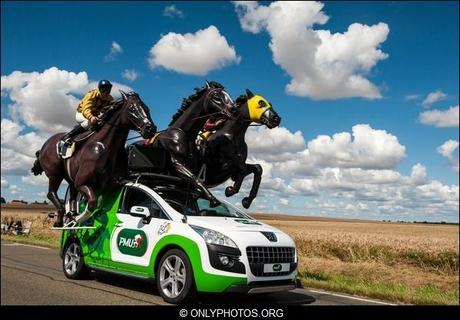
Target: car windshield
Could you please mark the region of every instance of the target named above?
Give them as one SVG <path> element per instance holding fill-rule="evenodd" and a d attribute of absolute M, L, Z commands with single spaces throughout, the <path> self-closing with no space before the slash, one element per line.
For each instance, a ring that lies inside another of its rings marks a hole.
<path fill-rule="evenodd" d="M 221 201 L 221 204 L 215 207 L 210 207 L 210 203 L 208 200 L 201 197 L 196 193 L 187 192 L 182 190 L 155 190 L 170 206 L 180 213 L 189 216 L 207 216 L 230 217 L 236 218 L 253 219 L 226 201 Z"/>

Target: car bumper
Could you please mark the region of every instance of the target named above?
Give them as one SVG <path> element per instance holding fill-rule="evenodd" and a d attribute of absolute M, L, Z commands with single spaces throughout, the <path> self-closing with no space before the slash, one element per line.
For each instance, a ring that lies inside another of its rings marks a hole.
<path fill-rule="evenodd" d="M 248 294 L 269 293 L 287 291 L 292 290 L 296 288 L 296 284 L 295 280 L 289 280 L 285 281 L 264 281 L 252 282 L 246 285 L 233 285 L 226 289 L 226 293 L 244 293 Z"/>

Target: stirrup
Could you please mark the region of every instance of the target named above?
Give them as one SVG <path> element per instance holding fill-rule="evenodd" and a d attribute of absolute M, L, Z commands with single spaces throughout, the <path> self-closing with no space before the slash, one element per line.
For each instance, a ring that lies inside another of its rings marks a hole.
<path fill-rule="evenodd" d="M 69 139 L 65 140 L 67 141 L 62 141 L 62 140 L 57 143 L 57 152 L 59 156 L 63 159 L 65 159 L 70 158 L 73 154 L 75 150 L 75 142 L 74 142 Z"/>
<path fill-rule="evenodd" d="M 98 210 L 96 209 L 93 211 L 91 211 L 87 209 L 85 209 L 85 211 L 81 214 L 75 217 L 74 221 L 79 224 L 81 224 L 88 220 L 89 218 L 93 216 L 93 214 Z"/>

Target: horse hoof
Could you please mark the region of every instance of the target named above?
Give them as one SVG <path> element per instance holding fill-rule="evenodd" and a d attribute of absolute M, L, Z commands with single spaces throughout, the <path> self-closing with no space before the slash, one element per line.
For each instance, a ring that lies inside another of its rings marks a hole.
<path fill-rule="evenodd" d="M 213 208 L 219 206 L 221 203 L 218 199 L 214 198 L 210 200 L 210 207 Z"/>
<path fill-rule="evenodd" d="M 246 197 L 242 199 L 242 204 L 245 209 L 248 209 L 250 207 L 252 200 L 248 197 Z"/>
<path fill-rule="evenodd" d="M 63 221 L 56 221 L 53 225 L 53 227 L 58 228 L 63 227 Z"/>
<path fill-rule="evenodd" d="M 225 189 L 225 196 L 228 197 L 229 197 L 235 194 L 233 187 L 229 186 Z"/>

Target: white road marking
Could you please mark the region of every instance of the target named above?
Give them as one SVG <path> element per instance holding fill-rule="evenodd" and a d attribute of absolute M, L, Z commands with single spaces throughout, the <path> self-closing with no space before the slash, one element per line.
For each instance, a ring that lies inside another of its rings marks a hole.
<path fill-rule="evenodd" d="M 19 243 L 13 242 L 15 243 L 6 243 L 1 245 L 4 246 L 23 246 L 36 248 L 40 249 L 49 250 L 50 248 L 38 246 L 26 244 Z"/>
<path fill-rule="evenodd" d="M 396 304 L 390 303 L 373 300 L 362 298 L 351 296 L 338 294 L 336 293 L 332 293 L 324 291 L 320 291 L 309 289 L 305 289 L 305 290 L 316 293 L 329 295 L 336 296 L 344 298 L 352 299 L 366 302 L 370 302 L 379 304 L 388 305 L 398 305 Z"/>

